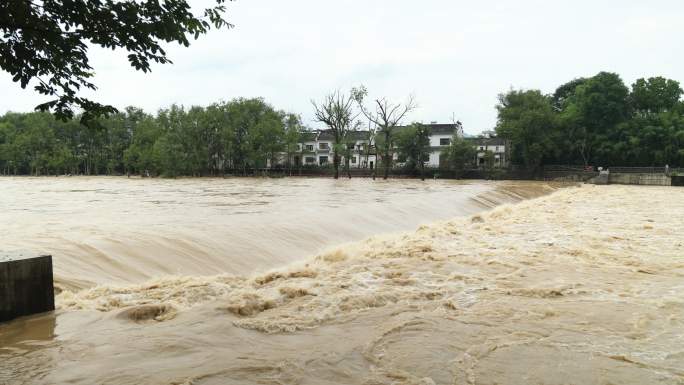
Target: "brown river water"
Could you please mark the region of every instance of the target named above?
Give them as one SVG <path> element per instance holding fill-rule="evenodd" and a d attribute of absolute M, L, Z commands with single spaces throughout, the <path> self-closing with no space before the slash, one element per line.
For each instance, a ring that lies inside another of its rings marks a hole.
<path fill-rule="evenodd" d="M 151 180 L 115 178 L 0 178 L 0 232 L 5 250 L 22 249 L 54 255 L 58 311 L 0 325 L 0 384 L 669 384 L 684 384 L 684 193 L 683 189 L 621 186 L 562 187 L 538 183 L 391 180 L 267 179 L 203 179 Z"/>

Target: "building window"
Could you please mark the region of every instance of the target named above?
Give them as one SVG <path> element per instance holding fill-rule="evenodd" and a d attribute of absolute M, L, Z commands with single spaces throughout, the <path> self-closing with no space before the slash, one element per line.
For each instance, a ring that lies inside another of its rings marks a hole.
<path fill-rule="evenodd" d="M 352 150 L 356 147 L 355 146 L 352 142 L 352 144 L 347 144 L 347 149 Z"/>
<path fill-rule="evenodd" d="M 309 151 L 314 151 L 314 145 L 310 144 L 307 144 L 306 146 L 306 150 Z"/>
<path fill-rule="evenodd" d="M 324 165 L 328 163 L 328 157 L 326 156 L 320 156 L 319 159 L 319 163 L 320 165 Z"/>
<path fill-rule="evenodd" d="M 479 150 L 482 151 L 486 150 L 485 149 L 485 147 L 483 146 L 479 146 Z"/>
<path fill-rule="evenodd" d="M 324 150 L 328 150 L 329 148 L 329 144 L 327 143 L 319 143 L 319 149 Z M 327 157 L 326 158 L 327 160 Z"/>
<path fill-rule="evenodd" d="M 352 164 L 356 164 L 357 162 L 357 156 L 356 158 L 355 156 L 351 158 L 351 162 Z"/>
<path fill-rule="evenodd" d="M 305 159 L 305 163 L 307 164 L 311 164 L 315 163 L 315 157 L 306 157 Z"/>
<path fill-rule="evenodd" d="M 451 139 L 449 138 L 440 138 L 440 146 L 446 146 L 450 145 Z"/>

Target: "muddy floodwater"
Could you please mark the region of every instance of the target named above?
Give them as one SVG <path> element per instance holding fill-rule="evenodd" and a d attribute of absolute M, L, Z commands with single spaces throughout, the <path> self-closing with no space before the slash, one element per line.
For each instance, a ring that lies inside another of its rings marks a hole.
<path fill-rule="evenodd" d="M 4 247 L 53 254 L 58 289 L 57 312 L 0 324 L 0 384 L 559 384 L 684 384 L 684 190 L 670 187 L 604 186 L 552 186 L 541 183 L 429 181 L 397 180 L 390 181 L 307 179 L 209 179 L 151 180 L 115 178 L 0 178 L 0 232 Z"/>
<path fill-rule="evenodd" d="M 359 240 L 375 234 L 414 229 L 421 224 L 477 212 L 504 202 L 511 202 L 549 192 L 550 188 L 532 183 L 467 183 L 455 181 L 427 181 L 405 180 L 375 181 L 364 179 L 338 180 L 318 178 L 256 179 L 136 179 L 95 177 L 47 178 L 0 178 L 0 230 L 3 250 L 26 250 L 54 255 L 56 280 L 59 288 L 76 290 L 100 284 L 138 283 L 164 275 L 212 275 L 223 273 L 247 275 L 302 259 L 344 242 Z"/>

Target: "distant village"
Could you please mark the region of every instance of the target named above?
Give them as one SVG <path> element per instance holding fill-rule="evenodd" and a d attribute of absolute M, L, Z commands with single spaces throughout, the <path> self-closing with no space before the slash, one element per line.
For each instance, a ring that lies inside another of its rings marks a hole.
<path fill-rule="evenodd" d="M 432 122 L 424 125 L 429 127 L 430 152 L 428 160 L 424 163 L 426 167 L 435 168 L 444 167 L 446 159 L 441 155 L 451 143 L 454 137 L 459 137 L 470 143 L 476 151 L 472 164 L 484 168 L 488 153 L 493 155 L 493 168 L 507 168 L 510 163 L 510 146 L 504 138 L 498 137 L 494 131 L 485 131 L 477 136 L 465 136 L 462 123 L 442 123 Z M 330 130 L 314 130 L 302 132 L 296 150 L 290 157 L 289 164 L 296 166 L 325 166 L 332 162 L 332 147 L 334 143 L 334 138 Z M 373 169 L 379 165 L 380 156 L 376 151 L 376 146 L 374 138 L 368 131 L 348 131 L 349 164 L 351 168 L 364 169 Z M 288 164 L 287 154 L 282 153 L 278 160 L 277 166 Z M 394 150 L 392 163 L 397 166 L 402 165 L 398 152 Z M 393 131 L 398 134 L 409 126 L 399 126 Z M 346 160 L 342 154 L 341 164 L 345 164 Z"/>

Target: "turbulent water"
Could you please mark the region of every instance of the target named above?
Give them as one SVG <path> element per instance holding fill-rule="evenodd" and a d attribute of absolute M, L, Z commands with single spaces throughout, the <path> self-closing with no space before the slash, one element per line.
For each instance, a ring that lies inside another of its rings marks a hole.
<path fill-rule="evenodd" d="M 119 179 L 4 179 L 2 232 L 11 246 L 30 248 L 27 238 L 37 238 L 41 249 L 53 253 L 62 288 L 56 314 L 27 318 L 0 326 L 0 382 L 42 384 L 649 384 L 683 384 L 684 376 L 684 191 L 673 188 L 590 186 L 565 188 L 546 196 L 481 212 L 486 208 L 551 192 L 554 188 L 540 184 L 426 182 L 412 181 L 332 181 L 323 179 L 134 181 Z M 334 247 L 330 245 L 388 231 L 415 229 L 419 223 L 458 217 L 394 235 L 380 235 Z M 52 223 L 43 228 L 36 221 Z M 148 279 L 170 273 L 178 275 Z"/>
<path fill-rule="evenodd" d="M 247 274 L 282 265 L 315 254 L 330 246 L 384 232 L 413 229 L 420 224 L 479 211 L 484 207 L 540 193 L 539 187 L 528 184 L 509 185 L 507 189 L 492 183 L 462 183 L 450 181 L 375 181 L 360 179 L 334 181 L 330 179 L 184 179 L 176 180 L 109 178 L 0 178 L 0 229 L 3 250 L 23 250 L 52 254 L 55 259 L 56 280 L 59 288 L 79 289 L 97 284 L 137 283 L 163 275 L 214 275 L 220 273 Z"/>

